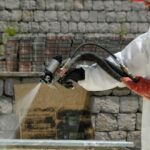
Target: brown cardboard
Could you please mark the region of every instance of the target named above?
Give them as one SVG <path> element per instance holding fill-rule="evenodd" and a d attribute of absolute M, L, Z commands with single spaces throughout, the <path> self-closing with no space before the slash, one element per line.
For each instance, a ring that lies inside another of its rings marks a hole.
<path fill-rule="evenodd" d="M 82 87 L 78 86 L 72 89 L 68 89 L 58 84 L 53 85 L 42 84 L 35 97 L 25 117 L 22 121 L 20 128 L 20 133 L 21 138 L 27 138 L 32 139 L 36 138 L 41 139 L 41 138 L 60 139 L 89 139 L 93 138 L 93 129 L 91 123 L 89 109 L 89 96 L 88 92 L 83 89 Z M 15 85 L 14 90 L 15 88 L 16 110 L 17 114 L 21 117 L 22 113 L 20 109 L 18 104 L 22 101 L 24 96 L 28 94 L 37 84 L 33 84 L 23 84 Z M 83 129 L 78 129 L 81 127 Z M 79 131 L 81 133 L 76 133 Z"/>

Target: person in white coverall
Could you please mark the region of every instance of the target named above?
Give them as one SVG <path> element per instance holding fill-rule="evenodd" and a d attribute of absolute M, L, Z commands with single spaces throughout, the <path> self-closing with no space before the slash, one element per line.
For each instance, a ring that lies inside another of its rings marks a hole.
<path fill-rule="evenodd" d="M 114 79 L 102 69 L 99 66 L 95 67 L 89 67 L 91 66 L 85 67 L 81 67 L 84 69 L 85 73 L 85 79 L 77 82 L 87 90 L 90 91 L 102 91 L 110 89 L 117 87 L 123 87 L 127 86 L 127 87 L 141 96 L 143 96 L 143 102 L 142 123 L 142 130 L 141 134 L 142 146 L 142 150 L 150 150 L 150 28 L 148 32 L 141 35 L 136 38 L 123 49 L 122 51 L 115 54 L 120 60 L 122 64 L 124 64 L 132 74 L 138 76 L 139 80 L 139 82 L 135 83 L 129 78 L 128 77 L 124 77 L 121 82 L 118 81 Z M 114 61 L 110 58 L 107 59 L 113 62 Z"/>
<path fill-rule="evenodd" d="M 122 51 L 115 54 L 122 64 L 128 68 L 129 72 L 136 76 L 140 80 L 136 83 L 134 82 L 129 78 L 127 77 L 123 77 L 121 82 L 118 81 L 112 77 L 101 68 L 97 65 L 96 67 L 90 66 L 81 66 L 83 67 L 78 70 L 81 70 L 77 73 L 83 73 L 84 71 L 84 78 L 79 80 L 77 80 L 79 84 L 80 85 L 88 91 L 102 91 L 110 89 L 117 87 L 123 87 L 127 86 L 130 89 L 136 93 L 141 96 L 143 96 L 143 102 L 142 123 L 142 130 L 141 134 L 142 146 L 142 150 L 150 150 L 150 28 L 148 32 L 141 35 L 136 38 L 125 47 Z M 115 63 L 111 57 L 108 57 L 108 60 L 114 63 L 115 65 Z M 62 75 L 66 72 L 62 70 L 60 73 Z"/>

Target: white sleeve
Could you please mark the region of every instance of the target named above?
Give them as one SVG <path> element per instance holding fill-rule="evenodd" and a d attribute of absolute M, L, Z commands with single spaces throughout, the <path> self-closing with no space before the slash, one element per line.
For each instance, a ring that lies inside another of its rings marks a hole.
<path fill-rule="evenodd" d="M 122 51 L 115 54 L 120 60 L 122 64 L 124 64 L 134 76 L 135 75 L 145 76 L 146 69 L 146 65 L 147 65 L 149 61 L 150 35 L 150 31 L 146 33 L 141 35 L 135 39 L 125 47 Z M 93 67 L 84 67 L 83 65 L 83 69 L 85 70 L 85 80 L 79 81 L 78 83 L 84 88 L 89 91 L 102 91 L 114 88 L 118 86 L 118 87 L 122 87 L 126 86 L 122 83 L 116 80 L 108 74 L 101 68 L 99 66 Z M 108 60 L 113 61 L 111 62 L 116 63 L 110 58 L 112 57 L 108 57 Z"/>

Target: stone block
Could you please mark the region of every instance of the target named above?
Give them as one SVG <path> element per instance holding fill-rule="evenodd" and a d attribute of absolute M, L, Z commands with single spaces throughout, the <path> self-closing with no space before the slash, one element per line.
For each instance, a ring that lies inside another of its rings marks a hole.
<path fill-rule="evenodd" d="M 101 141 L 105 140 L 103 141 L 107 140 L 110 140 L 109 136 L 107 132 L 95 132 L 95 140 L 103 140 Z"/>
<path fill-rule="evenodd" d="M 58 22 L 51 22 L 49 23 L 50 27 L 50 32 L 57 33 L 61 32 L 60 31 L 60 23 Z"/>
<path fill-rule="evenodd" d="M 73 22 L 69 22 L 69 32 L 71 32 L 76 33 L 77 31 L 77 23 Z"/>
<path fill-rule="evenodd" d="M 74 0 L 65 0 L 64 6 L 65 8 L 65 10 L 73 10 L 74 6 L 74 2 L 73 4 Z"/>
<path fill-rule="evenodd" d="M 120 23 L 110 23 L 109 26 L 109 32 L 115 34 L 113 33 L 118 34 L 119 37 L 120 35 L 119 36 L 121 27 Z"/>
<path fill-rule="evenodd" d="M 35 10 L 36 8 L 36 4 L 35 0 L 21 0 L 21 9 L 26 10 Z"/>
<path fill-rule="evenodd" d="M 39 25 L 39 31 L 42 33 L 48 33 L 50 29 L 49 24 L 48 22 L 41 22 Z"/>
<path fill-rule="evenodd" d="M 30 26 L 29 31 L 32 33 L 39 33 L 39 26 L 38 22 L 29 22 L 29 28 Z"/>
<path fill-rule="evenodd" d="M 103 91 L 100 91 L 92 92 L 92 95 L 95 96 L 108 96 L 112 94 L 112 90 L 107 90 Z"/>
<path fill-rule="evenodd" d="M 19 32 L 24 33 L 28 33 L 31 29 L 30 30 L 31 26 L 30 28 L 29 23 L 20 22 L 22 23 L 20 23 Z"/>
<path fill-rule="evenodd" d="M 10 21 L 11 19 L 11 14 L 8 10 L 4 10 L 0 12 L 0 20 L 3 21 Z"/>
<path fill-rule="evenodd" d="M 45 21 L 49 22 L 50 21 L 56 21 L 57 19 L 57 12 L 55 11 L 45 11 Z"/>
<path fill-rule="evenodd" d="M 96 131 L 104 131 L 102 132 L 107 131 L 116 131 L 118 127 L 117 123 L 117 119 L 116 119 L 115 115 L 110 114 L 106 113 L 101 113 L 100 115 L 99 113 L 96 119 Z"/>
<path fill-rule="evenodd" d="M 120 112 L 137 113 L 136 112 L 138 111 L 139 107 L 139 102 L 138 97 L 134 96 L 123 96 L 125 97 L 120 97 Z"/>
<path fill-rule="evenodd" d="M 0 96 L 4 95 L 3 94 L 4 88 L 4 81 L 2 80 L 0 80 Z"/>
<path fill-rule="evenodd" d="M 93 10 L 104 10 L 105 9 L 104 4 L 104 2 L 102 1 L 97 0 L 93 1 Z"/>
<path fill-rule="evenodd" d="M 97 32 L 97 28 L 98 30 L 97 26 L 98 28 L 97 23 L 93 22 L 95 23 L 87 23 L 86 26 L 86 32 L 90 33 Z"/>
<path fill-rule="evenodd" d="M 106 12 L 104 11 L 99 11 L 101 12 L 97 12 L 97 16 L 98 22 L 105 22 L 106 20 Z"/>
<path fill-rule="evenodd" d="M 59 11 L 64 10 L 65 6 L 64 3 L 66 2 L 63 0 L 57 0 L 55 3 L 55 9 Z"/>
<path fill-rule="evenodd" d="M 74 9 L 77 10 L 82 10 L 84 6 L 83 4 L 83 0 L 74 0 Z"/>
<path fill-rule="evenodd" d="M 116 15 L 116 22 L 126 22 L 126 12 L 117 12 Z"/>
<path fill-rule="evenodd" d="M 23 12 L 22 10 L 22 20 L 25 21 L 33 21 L 34 17 L 34 15 L 33 11 L 28 11 L 24 10 Z"/>
<path fill-rule="evenodd" d="M 39 10 L 45 10 L 46 6 L 46 4 L 45 0 L 36 0 L 36 9 Z"/>
<path fill-rule="evenodd" d="M 80 14 L 80 20 L 86 22 L 88 21 L 89 16 L 89 12 L 87 11 L 81 11 Z"/>
<path fill-rule="evenodd" d="M 0 0 L 0 10 L 4 10 L 5 8 L 5 1 L 4 0 Z"/>
<path fill-rule="evenodd" d="M 130 94 L 130 90 L 126 88 L 115 88 L 114 90 L 113 88 L 112 94 L 116 96 L 122 96 L 129 95 Z"/>
<path fill-rule="evenodd" d="M 55 0 L 45 0 L 46 6 L 46 10 L 55 10 Z"/>
<path fill-rule="evenodd" d="M 5 8 L 8 9 L 19 9 L 20 7 L 20 2 L 22 1 L 18 0 L 5 0 Z"/>
<path fill-rule="evenodd" d="M 14 84 L 13 83 L 13 79 L 9 78 L 5 80 L 5 86 L 4 84 L 5 88 L 4 86 L 5 92 L 4 93 L 8 96 L 13 96 L 14 94 L 13 88 Z"/>
<path fill-rule="evenodd" d="M 22 11 L 18 10 L 13 10 L 11 13 L 11 15 L 10 20 L 13 21 L 21 21 L 22 15 Z"/>
<path fill-rule="evenodd" d="M 4 21 L 0 21 L 0 32 L 3 32 L 7 25 L 8 24 Z"/>
<path fill-rule="evenodd" d="M 59 11 L 58 14 L 58 20 L 61 21 L 70 21 L 71 17 L 70 12 L 66 11 Z"/>
<path fill-rule="evenodd" d="M 132 131 L 136 130 L 135 129 L 136 119 L 136 114 L 118 114 L 118 124 L 119 130 Z"/>
<path fill-rule="evenodd" d="M 147 15 L 146 11 L 142 10 L 144 11 L 138 11 L 138 13 L 139 21 L 137 22 L 147 22 L 148 20 L 147 19 L 148 13 Z"/>
<path fill-rule="evenodd" d="M 132 22 L 138 22 L 139 19 L 138 12 L 134 11 L 131 11 L 127 12 L 127 21 Z"/>
<path fill-rule="evenodd" d="M 97 11 L 89 11 L 89 15 L 88 20 L 90 22 L 97 22 L 98 18 L 97 20 Z"/>
<path fill-rule="evenodd" d="M 115 6 L 114 5 L 114 1 L 113 1 L 108 0 L 104 1 L 105 10 L 108 11 L 113 11 Z"/>
<path fill-rule="evenodd" d="M 15 114 L 9 114 L 7 115 L 0 115 L 0 121 L 1 119 L 0 124 L 0 131 L 15 131 L 19 129 L 19 120 L 17 115 Z"/>
<path fill-rule="evenodd" d="M 135 148 L 141 148 L 141 132 L 139 131 L 131 131 L 133 132 L 129 132 L 127 138 L 128 141 L 133 141 L 135 145 Z"/>
<path fill-rule="evenodd" d="M 39 21 L 44 21 L 45 19 L 45 15 L 44 11 L 34 11 L 34 21 L 38 22 Z"/>
<path fill-rule="evenodd" d="M 0 131 L 0 139 L 16 139 L 17 137 L 17 132 L 15 131 Z"/>
<path fill-rule="evenodd" d="M 99 23 L 98 26 L 98 32 L 101 33 L 107 33 L 109 31 L 109 27 L 107 23 Z M 108 92 L 112 90 L 110 90 L 106 92 L 101 92 L 103 93 L 110 93 Z M 108 95 L 109 94 L 107 94 L 107 95 Z"/>
<path fill-rule="evenodd" d="M 114 12 L 107 12 L 106 15 L 106 21 L 108 22 L 112 22 L 113 24 L 114 20 L 116 20 L 116 13 Z"/>
<path fill-rule="evenodd" d="M 138 23 L 138 33 L 142 33 L 140 34 L 147 32 L 149 28 L 149 24 L 147 23 Z"/>
<path fill-rule="evenodd" d="M 79 24 L 78 22 L 78 31 L 82 33 L 85 33 L 86 29 L 85 24 L 84 22 L 80 22 Z"/>
<path fill-rule="evenodd" d="M 71 20 L 75 22 L 78 22 L 80 19 L 80 12 L 76 11 L 72 11 L 71 14 Z"/>
<path fill-rule="evenodd" d="M 113 132 L 109 132 L 109 136 L 111 140 L 115 141 L 116 139 L 116 141 L 123 140 L 125 141 L 127 137 L 127 132 L 123 131 L 111 131 Z"/>
<path fill-rule="evenodd" d="M 92 10 L 93 4 L 92 5 L 93 0 L 87 0 L 85 1 L 84 2 L 84 10 Z"/>
<path fill-rule="evenodd" d="M 137 33 L 138 31 L 138 23 L 131 23 L 131 31 L 130 29 L 131 33 Z"/>
<path fill-rule="evenodd" d="M 141 97 L 139 97 L 139 112 L 142 112 L 143 104 L 143 98 Z"/>
<path fill-rule="evenodd" d="M 60 26 L 62 26 L 60 28 L 62 33 L 68 33 L 69 29 L 68 23 L 64 21 L 62 21 Z"/>
<path fill-rule="evenodd" d="M 141 126 L 142 118 L 142 114 L 141 113 L 137 113 L 136 116 L 136 130 L 141 130 Z"/>
<path fill-rule="evenodd" d="M 12 98 L 7 97 L 3 96 L 1 96 L 0 99 L 0 114 L 8 114 L 12 113 L 13 106 L 11 105 L 13 105 L 12 102 Z"/>

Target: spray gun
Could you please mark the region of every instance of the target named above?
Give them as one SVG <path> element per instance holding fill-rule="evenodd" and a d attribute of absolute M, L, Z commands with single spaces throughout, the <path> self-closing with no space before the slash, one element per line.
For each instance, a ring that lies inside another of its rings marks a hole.
<path fill-rule="evenodd" d="M 78 62 L 79 61 L 90 61 L 95 62 L 104 70 L 110 75 L 117 80 L 121 82 L 122 77 L 127 77 L 131 78 L 134 82 L 138 82 L 138 79 L 133 76 L 123 64 L 121 64 L 117 57 L 108 50 L 98 44 L 94 43 L 83 43 L 78 47 L 76 48 L 74 53 L 67 59 L 63 61 L 61 56 L 56 56 L 51 59 L 48 63 L 46 67 L 44 72 L 41 77 L 43 81 L 47 83 L 51 83 L 54 81 L 61 83 L 59 84 L 67 85 L 63 83 L 66 83 L 72 75 L 71 73 L 70 75 L 70 70 L 74 64 Z M 108 60 L 99 56 L 95 53 L 91 52 L 80 52 L 78 55 L 77 53 L 79 49 L 86 45 L 93 45 L 98 47 L 109 53 L 109 54 L 117 65 L 116 65 Z M 62 70 L 63 73 L 59 74 L 57 74 L 57 70 Z"/>

